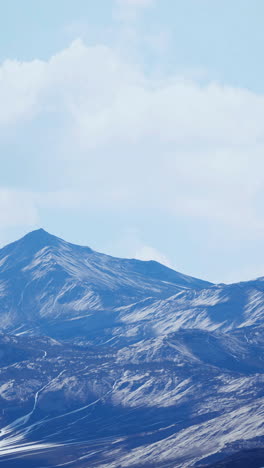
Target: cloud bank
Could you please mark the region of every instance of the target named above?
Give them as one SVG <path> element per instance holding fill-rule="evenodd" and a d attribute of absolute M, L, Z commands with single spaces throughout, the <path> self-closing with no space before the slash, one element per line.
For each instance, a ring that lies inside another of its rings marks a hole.
<path fill-rule="evenodd" d="M 28 152 L 28 172 L 34 170 L 31 186 L 26 189 L 17 184 L 13 191 L 2 186 L 0 202 L 0 216 L 2 225 L 31 225 L 39 220 L 39 211 L 56 207 L 75 210 L 81 209 L 120 210 L 154 210 L 172 217 L 200 218 L 232 230 L 234 236 L 263 237 L 264 219 L 262 210 L 264 173 L 263 150 L 264 124 L 264 97 L 248 90 L 224 86 L 212 81 L 204 84 L 176 75 L 161 79 L 145 73 L 137 64 L 120 54 L 115 49 L 102 45 L 88 46 L 79 39 L 46 61 L 38 60 L 27 62 L 8 60 L 0 65 L 0 144 L 7 146 L 16 138 L 21 138 L 20 144 L 24 154 Z M 13 164 L 19 163 L 20 151 L 15 152 Z"/>

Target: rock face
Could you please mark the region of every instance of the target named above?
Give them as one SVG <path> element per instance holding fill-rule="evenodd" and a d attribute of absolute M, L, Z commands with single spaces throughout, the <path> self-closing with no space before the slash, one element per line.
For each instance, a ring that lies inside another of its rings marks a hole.
<path fill-rule="evenodd" d="M 5 467 L 54 467 L 58 466 L 85 467 L 158 467 L 239 466 L 238 462 L 257 467 L 263 466 L 264 440 L 264 329 L 263 325 L 264 279 L 231 285 L 214 285 L 176 272 L 157 263 L 113 258 L 66 242 L 39 229 L 0 250 L 0 463 Z"/>

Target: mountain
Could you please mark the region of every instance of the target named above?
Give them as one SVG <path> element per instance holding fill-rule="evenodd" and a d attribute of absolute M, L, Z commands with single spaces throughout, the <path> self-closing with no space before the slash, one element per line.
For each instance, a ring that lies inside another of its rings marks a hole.
<path fill-rule="evenodd" d="M 215 330 L 228 331 L 236 328 L 247 327 L 258 324 L 261 325 L 264 321 L 264 282 L 262 277 L 257 280 L 228 285 L 221 284 L 211 286 L 202 290 L 192 289 L 187 289 L 167 298 L 160 300 L 146 301 L 142 301 L 136 304 L 129 305 L 120 309 L 120 319 L 127 327 L 131 327 L 140 322 L 142 326 L 150 324 L 155 333 L 161 333 L 163 334 L 183 328 L 196 328 L 214 331 Z"/>
<path fill-rule="evenodd" d="M 114 311 L 118 307 L 134 303 L 146 298 L 164 299 L 180 291 L 191 288 L 201 289 L 210 286 L 210 283 L 178 273 L 154 261 L 145 262 L 133 259 L 120 259 L 98 253 L 87 247 L 76 246 L 49 234 L 41 229 L 28 234 L 20 240 L 9 245 L 0 250 L 0 295 L 1 329 L 7 331 L 20 329 L 20 332 L 31 329 L 37 329 L 46 334 L 61 328 L 61 323 L 65 321 L 65 334 L 67 328 L 72 332 L 75 327 L 77 336 L 84 327 L 88 331 L 103 326 L 113 327 L 116 315 Z"/>
<path fill-rule="evenodd" d="M 5 365 L 1 367 L 0 382 L 0 402 L 5 411 L 1 414 L 0 457 L 4 467 L 52 466 L 96 467 L 151 466 L 158 467 L 169 466 L 187 468 L 207 460 L 209 467 L 215 454 L 225 456 L 244 449 L 263 447 L 264 437 L 263 417 L 264 413 L 263 372 L 264 330 L 254 329 L 248 330 L 248 336 L 241 332 L 228 334 L 195 330 L 184 330 L 165 336 L 143 341 L 123 348 L 69 345 L 49 339 L 24 336 L 12 337 L 3 335 L 0 340 L 0 349 Z"/>
<path fill-rule="evenodd" d="M 157 263 L 115 258 L 64 241 L 39 229 L 0 250 L 0 464 L 5 468 L 31 468 L 68 466 L 73 468 L 168 467 L 178 468 L 236 466 L 259 468 L 264 465 L 264 283 L 263 279 L 230 285 L 216 285 L 183 275 Z"/>

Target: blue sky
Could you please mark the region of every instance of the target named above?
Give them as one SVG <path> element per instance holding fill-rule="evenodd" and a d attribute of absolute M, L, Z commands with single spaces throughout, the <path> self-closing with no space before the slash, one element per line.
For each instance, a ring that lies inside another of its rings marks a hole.
<path fill-rule="evenodd" d="M 1 6 L 0 79 L 0 136 L 1 158 L 0 187 L 0 241 L 2 245 L 19 237 L 30 230 L 41 227 L 70 241 L 88 245 L 97 250 L 115 255 L 160 260 L 183 272 L 218 282 L 238 281 L 264 275 L 263 153 L 264 121 L 263 47 L 264 33 L 262 22 L 264 7 L 262 0 L 239 0 L 216 2 L 208 0 L 101 0 L 97 2 L 82 0 L 47 0 L 43 2 L 10 0 Z"/>

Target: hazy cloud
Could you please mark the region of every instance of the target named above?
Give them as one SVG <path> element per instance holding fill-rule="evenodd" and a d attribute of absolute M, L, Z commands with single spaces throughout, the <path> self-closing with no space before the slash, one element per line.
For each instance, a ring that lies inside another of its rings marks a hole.
<path fill-rule="evenodd" d="M 2 105 L 0 111 L 0 136 L 14 132 L 20 135 L 23 150 L 36 155 L 34 162 L 38 170 L 32 181 L 33 203 L 29 202 L 31 195 L 16 201 L 10 196 L 13 214 L 2 215 L 2 223 L 11 224 L 21 217 L 19 203 L 29 200 L 25 218 L 30 225 L 37 217 L 38 207 L 71 206 L 79 209 L 86 207 L 114 210 L 136 209 L 141 210 L 157 209 L 174 217 L 201 218 L 227 226 L 240 236 L 263 236 L 264 226 L 263 205 L 264 165 L 263 155 L 264 119 L 264 97 L 244 89 L 235 88 L 214 83 L 200 84 L 177 75 L 158 80 L 144 72 L 139 66 L 120 55 L 115 49 L 104 46 L 87 46 L 80 40 L 76 40 L 67 48 L 45 61 L 35 60 L 30 62 L 6 61 L 0 66 L 0 94 Z M 41 194 L 35 192 L 38 181 L 45 185 Z M 44 150 L 45 156 L 42 161 L 39 156 Z"/>
<path fill-rule="evenodd" d="M 38 213 L 36 205 L 34 201 L 34 195 L 23 191 L 9 189 L 0 187 L 0 223 L 2 229 L 10 228 L 18 226 L 35 226 L 38 222 Z"/>
<path fill-rule="evenodd" d="M 171 268 L 173 268 L 173 267 L 170 261 L 167 257 L 167 256 L 162 253 L 156 249 L 150 246 L 142 245 L 135 253 L 134 257 L 137 259 L 146 261 L 153 260 L 163 264 Z"/>

